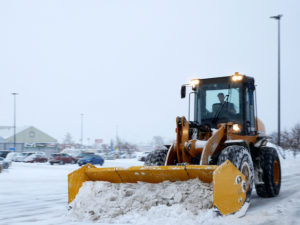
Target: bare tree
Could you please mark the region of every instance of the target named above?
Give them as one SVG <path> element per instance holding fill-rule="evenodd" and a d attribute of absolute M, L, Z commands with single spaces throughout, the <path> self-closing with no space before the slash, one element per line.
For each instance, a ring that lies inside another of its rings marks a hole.
<path fill-rule="evenodd" d="M 296 124 L 290 131 L 285 131 L 281 133 L 280 142 L 281 140 L 281 147 L 284 149 L 288 149 L 293 151 L 294 155 L 295 155 L 300 152 L 300 124 Z M 277 144 L 277 133 L 272 133 L 271 138 L 272 136 L 273 143 Z"/>

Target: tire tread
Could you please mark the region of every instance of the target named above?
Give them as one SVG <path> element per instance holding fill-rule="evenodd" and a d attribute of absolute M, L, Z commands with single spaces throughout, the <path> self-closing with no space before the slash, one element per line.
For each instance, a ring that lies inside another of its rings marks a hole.
<path fill-rule="evenodd" d="M 257 194 L 261 197 L 274 197 L 278 195 L 280 191 L 281 181 L 281 169 L 280 162 L 276 149 L 275 149 L 271 147 L 262 147 L 260 150 L 260 154 L 259 154 L 261 162 L 261 166 L 263 171 L 263 180 L 264 184 L 260 184 L 256 185 L 256 190 Z M 279 166 L 279 183 L 277 186 L 274 182 L 273 166 L 274 160 L 278 160 Z"/>

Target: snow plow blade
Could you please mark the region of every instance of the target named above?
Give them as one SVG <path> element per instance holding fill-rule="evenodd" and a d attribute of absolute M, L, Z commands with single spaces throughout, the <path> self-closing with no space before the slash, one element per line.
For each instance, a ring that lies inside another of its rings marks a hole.
<path fill-rule="evenodd" d="M 169 181 L 184 181 L 197 178 L 201 181 L 207 183 L 213 182 L 213 203 L 215 208 L 223 215 L 231 214 L 240 210 L 245 202 L 246 197 L 245 186 L 245 176 L 228 160 L 219 166 L 205 165 L 166 166 L 135 166 L 127 169 L 111 167 L 109 168 L 96 168 L 95 166 L 88 164 L 73 172 L 68 175 L 68 202 L 71 203 L 75 198 L 83 182 L 88 181 L 105 181 L 113 183 L 135 183 L 139 182 L 158 183 L 168 180 Z"/>

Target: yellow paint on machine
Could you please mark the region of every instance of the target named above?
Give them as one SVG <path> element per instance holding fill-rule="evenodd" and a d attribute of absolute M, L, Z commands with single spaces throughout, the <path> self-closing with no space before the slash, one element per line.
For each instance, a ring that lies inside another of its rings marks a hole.
<path fill-rule="evenodd" d="M 69 204 L 73 201 L 82 185 L 86 181 L 105 181 L 113 183 L 135 183 L 139 182 L 158 183 L 165 181 L 184 181 L 197 178 L 201 181 L 207 183 L 213 182 L 213 198 L 214 206 L 224 215 L 230 214 L 238 211 L 243 205 L 246 198 L 246 194 L 243 189 L 243 184 L 245 181 L 245 176 L 228 160 L 219 166 L 205 165 L 166 166 L 135 166 L 127 169 L 121 168 L 96 168 L 95 166 L 88 164 L 73 172 L 68 175 L 68 182 Z"/>

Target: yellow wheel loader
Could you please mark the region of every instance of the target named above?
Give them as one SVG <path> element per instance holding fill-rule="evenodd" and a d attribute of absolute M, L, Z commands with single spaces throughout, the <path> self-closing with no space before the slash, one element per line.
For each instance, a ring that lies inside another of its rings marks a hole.
<path fill-rule="evenodd" d="M 212 183 L 213 189 L 213 206 L 222 215 L 232 214 L 238 212 L 245 213 L 249 204 L 253 185 L 255 185 L 257 194 L 262 197 L 273 197 L 279 194 L 281 182 L 281 174 L 280 161 L 276 149 L 266 146 L 267 140 L 263 123 L 257 118 L 256 105 L 256 99 L 254 78 L 236 73 L 230 76 L 206 79 L 195 79 L 181 87 L 181 99 L 186 97 L 186 87 L 192 87 L 189 96 L 189 104 L 193 98 L 193 120 L 182 117 L 176 117 L 176 141 L 166 150 L 156 150 L 148 155 L 145 162 L 145 166 L 136 166 L 128 168 L 97 168 L 91 165 L 87 165 L 73 172 L 68 175 L 69 203 L 74 200 L 83 182 L 88 181 L 106 181 L 114 183 L 134 183 L 138 182 L 159 183 L 165 181 L 184 181 L 198 178 L 201 182 Z"/>

